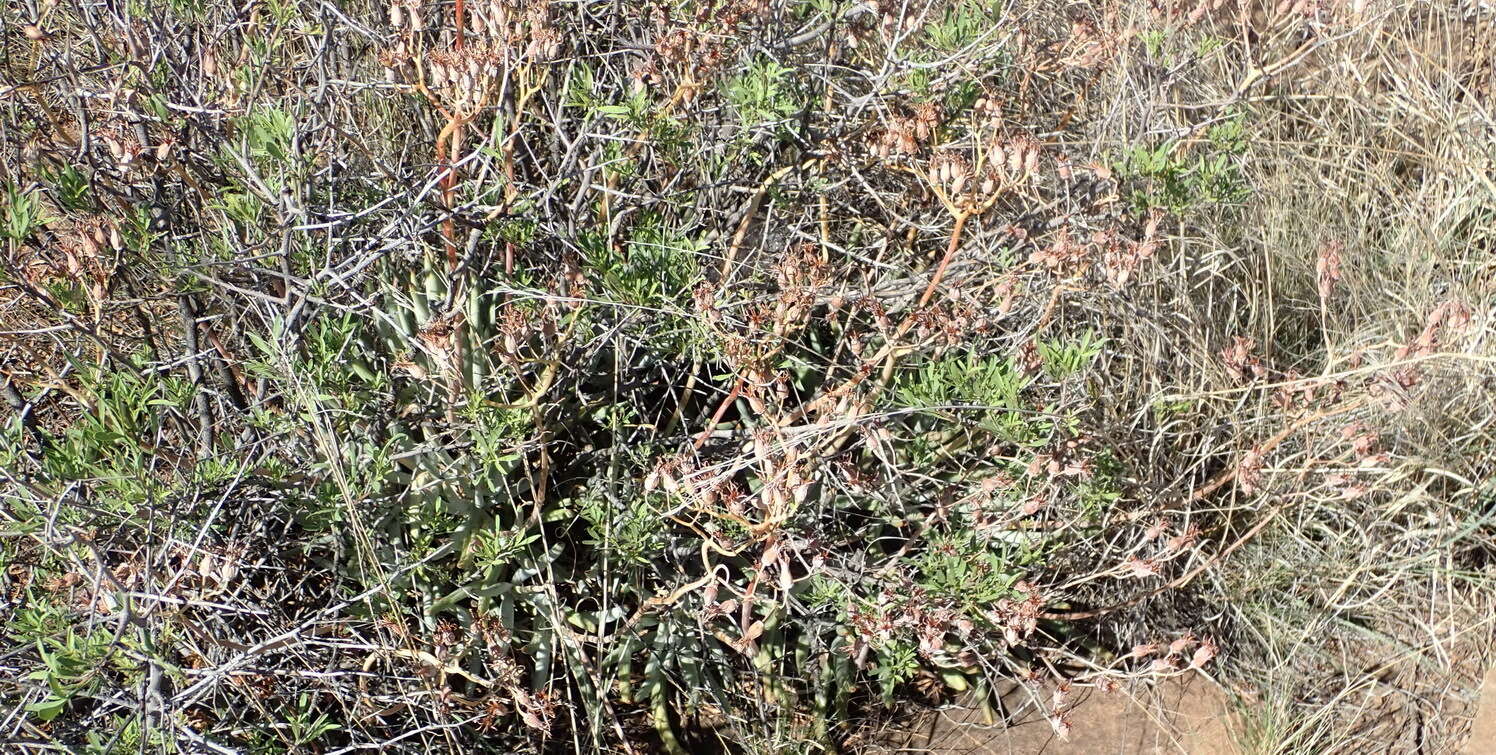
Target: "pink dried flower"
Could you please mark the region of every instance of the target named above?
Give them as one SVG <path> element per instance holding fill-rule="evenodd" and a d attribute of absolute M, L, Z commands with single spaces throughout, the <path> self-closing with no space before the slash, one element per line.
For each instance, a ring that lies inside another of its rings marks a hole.
<path fill-rule="evenodd" d="M 1063 742 L 1068 742 L 1070 738 L 1070 734 L 1072 727 L 1071 723 L 1063 716 L 1057 715 L 1050 718 L 1051 725 L 1057 737 Z"/>
<path fill-rule="evenodd" d="M 1165 550 L 1172 553 L 1186 549 L 1193 544 L 1198 537 L 1199 533 L 1199 529 L 1197 525 L 1191 524 L 1182 532 L 1177 534 L 1166 541 L 1164 545 Z"/>
<path fill-rule="evenodd" d="M 1238 463 L 1236 479 L 1239 486 L 1244 493 L 1251 494 L 1260 490 L 1261 472 L 1264 460 L 1264 454 L 1260 448 L 1254 445 L 1242 458 Z"/>
<path fill-rule="evenodd" d="M 1162 518 L 1155 520 L 1145 532 L 1143 538 L 1144 542 L 1150 542 L 1160 537 L 1168 529 L 1168 521 Z"/>
<path fill-rule="evenodd" d="M 1180 655 L 1194 645 L 1196 639 L 1192 633 L 1187 632 L 1172 642 L 1169 647 L 1169 654 L 1174 655 Z"/>
<path fill-rule="evenodd" d="M 1218 654 L 1218 648 L 1210 638 L 1202 640 L 1200 647 L 1196 649 L 1191 659 L 1190 668 L 1195 669 L 1200 669 Z"/>
<path fill-rule="evenodd" d="M 1053 711 L 1058 714 L 1065 710 L 1069 702 L 1069 694 L 1071 686 L 1070 682 L 1064 682 L 1057 686 L 1051 696 L 1051 706 Z"/>
<path fill-rule="evenodd" d="M 1135 556 L 1130 556 L 1123 562 L 1122 567 L 1131 577 L 1140 579 L 1158 576 L 1159 572 L 1157 563 L 1151 559 L 1142 559 Z"/>
<path fill-rule="evenodd" d="M 1334 286 L 1342 277 L 1341 269 L 1343 245 L 1338 241 L 1332 241 L 1321 246 L 1319 250 L 1316 262 L 1316 269 L 1319 295 L 1322 301 L 1328 300 L 1333 292 Z"/>

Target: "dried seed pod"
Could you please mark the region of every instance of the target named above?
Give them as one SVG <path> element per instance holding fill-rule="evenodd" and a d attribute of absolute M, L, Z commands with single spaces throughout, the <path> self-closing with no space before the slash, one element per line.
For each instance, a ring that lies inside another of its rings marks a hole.
<path fill-rule="evenodd" d="M 403 20 L 402 12 L 398 0 L 392 0 L 388 8 L 388 16 L 391 27 L 398 29 L 402 26 Z"/>
<path fill-rule="evenodd" d="M 155 148 L 154 154 L 156 161 L 164 161 L 169 157 L 173 143 L 169 141 L 164 141 Z"/>
<path fill-rule="evenodd" d="M 1038 172 L 1039 150 L 1038 145 L 1030 143 L 1025 160 L 1024 167 L 1025 174 L 1031 176 Z"/>
<path fill-rule="evenodd" d="M 217 576 L 220 585 L 226 587 L 231 584 L 237 576 L 239 572 L 237 565 L 233 557 L 231 556 L 223 559 L 222 564 Z"/>
<path fill-rule="evenodd" d="M 109 241 L 110 245 L 114 250 L 118 251 L 123 249 L 122 239 L 117 227 L 111 224 L 109 231 Z"/>

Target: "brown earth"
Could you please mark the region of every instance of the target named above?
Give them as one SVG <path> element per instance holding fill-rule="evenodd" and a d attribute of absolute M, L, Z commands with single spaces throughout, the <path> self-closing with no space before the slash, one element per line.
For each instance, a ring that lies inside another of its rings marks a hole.
<path fill-rule="evenodd" d="M 1463 751 L 1465 755 L 1496 755 L 1496 668 L 1492 668 L 1485 676 L 1481 692 L 1481 700 L 1473 722 L 1469 739 Z"/>
<path fill-rule="evenodd" d="M 1152 689 L 1091 695 L 1079 702 L 1068 714 L 1072 727 L 1067 741 L 1060 740 L 1042 714 L 1019 715 L 1019 723 L 1006 728 L 999 722 L 987 722 L 979 710 L 956 708 L 932 713 L 920 726 L 905 732 L 881 751 L 893 753 L 929 753 L 933 755 L 1157 755 L 1183 753 L 1190 755 L 1238 755 L 1245 752 L 1238 744 L 1241 724 L 1234 714 L 1225 691 L 1204 676 L 1170 681 Z M 1391 751 L 1496 755 L 1496 667 L 1485 675 L 1464 744 L 1430 742 L 1407 751 L 1390 742 Z M 1003 697 L 1014 707 L 1022 707 L 1017 687 Z"/>
<path fill-rule="evenodd" d="M 918 731 L 908 732 L 904 743 L 891 751 L 973 755 L 1046 754 L 1144 755 L 1184 753 L 1237 753 L 1232 743 L 1233 719 L 1227 712 L 1227 698 L 1215 683 L 1203 677 L 1184 678 L 1153 687 L 1107 694 L 1093 693 L 1080 700 L 1067 715 L 1072 727 L 1066 742 L 1060 739 L 1044 716 L 1036 713 L 1019 714 L 1019 723 L 1005 729 L 1001 723 L 988 724 L 980 711 L 957 708 L 933 714 Z M 1003 697 L 1010 708 L 1021 708 L 1023 694 L 1016 687 Z"/>

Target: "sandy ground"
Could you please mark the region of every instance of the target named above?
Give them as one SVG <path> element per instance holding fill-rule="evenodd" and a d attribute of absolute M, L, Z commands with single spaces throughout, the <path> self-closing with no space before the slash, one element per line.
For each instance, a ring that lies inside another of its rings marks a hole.
<path fill-rule="evenodd" d="M 1093 694 L 1077 703 L 1068 715 L 1072 726 L 1068 741 L 1061 741 L 1043 716 L 1029 715 L 1012 727 L 987 723 L 979 711 L 954 709 L 934 714 L 917 730 L 906 732 L 899 742 L 882 750 L 888 753 L 929 753 L 933 755 L 1190 755 L 1236 755 L 1244 752 L 1235 744 L 1240 734 L 1240 725 L 1231 714 L 1227 696 L 1216 684 L 1202 676 L 1163 684 L 1158 689 L 1129 693 Z M 1469 755 L 1496 755 L 1496 667 L 1483 680 L 1480 703 L 1475 710 L 1464 747 L 1430 745 L 1412 751 Z M 1016 703 L 1019 697 L 1015 691 L 1006 696 Z"/>
<path fill-rule="evenodd" d="M 1496 668 L 1492 668 L 1485 676 L 1482 688 L 1481 701 L 1474 719 L 1469 739 L 1463 751 L 1465 755 L 1496 755 Z"/>
<path fill-rule="evenodd" d="M 1015 726 L 987 725 L 980 712 L 956 709 L 932 716 L 920 732 L 912 732 L 904 744 L 889 751 L 979 755 L 996 754 L 1032 755 L 1056 753 L 1108 755 L 1144 755 L 1184 753 L 1232 753 L 1232 727 L 1225 695 L 1209 680 L 1197 677 L 1161 685 L 1158 689 L 1106 694 L 1093 693 L 1078 702 L 1068 715 L 1072 727 L 1067 741 L 1061 740 L 1044 717 L 1036 715 L 1023 716 Z M 1007 697 L 1019 704 L 1020 695 L 1014 690 Z"/>

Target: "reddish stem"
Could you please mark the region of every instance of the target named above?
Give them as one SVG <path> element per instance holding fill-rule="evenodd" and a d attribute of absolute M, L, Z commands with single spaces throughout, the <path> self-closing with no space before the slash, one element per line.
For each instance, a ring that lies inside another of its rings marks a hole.
<path fill-rule="evenodd" d="M 694 445 L 694 449 L 700 449 L 705 443 L 724 414 L 729 405 L 739 396 L 744 385 L 743 379 L 739 378 L 730 392 L 716 410 L 710 422 L 697 439 Z"/>
<path fill-rule="evenodd" d="M 454 11 L 456 29 L 455 46 L 456 50 L 461 50 L 464 45 L 464 29 L 465 4 L 464 0 L 455 0 Z"/>

